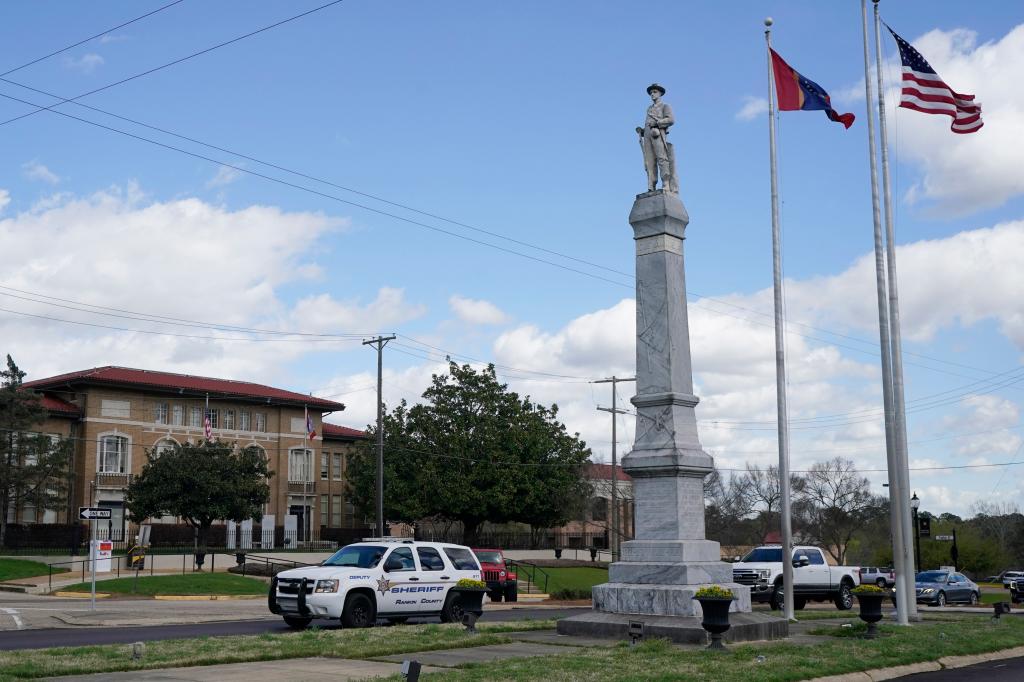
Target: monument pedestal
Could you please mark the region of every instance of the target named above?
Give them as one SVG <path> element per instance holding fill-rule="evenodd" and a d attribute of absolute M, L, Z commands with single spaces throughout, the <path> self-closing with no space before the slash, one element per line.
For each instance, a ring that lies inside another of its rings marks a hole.
<path fill-rule="evenodd" d="M 632 451 L 623 458 L 622 467 L 633 479 L 636 528 L 636 539 L 622 544 L 621 559 L 609 567 L 609 582 L 593 587 L 593 612 L 558 621 L 558 633 L 623 637 L 629 620 L 643 620 L 649 634 L 681 642 L 705 641 L 700 603 L 693 597 L 701 587 L 717 585 L 731 591 L 735 598 L 730 607 L 732 627 L 726 641 L 779 638 L 789 634 L 786 620 L 751 612 L 750 588 L 733 582 L 731 565 L 720 560 L 720 543 L 705 539 L 703 479 L 713 471 L 713 461 L 700 445 L 694 408 L 700 400 L 693 394 L 682 244 L 689 217 L 678 196 L 658 190 L 638 195 L 630 215 L 636 246 L 637 300 L 637 395 L 631 400 L 637 409 L 636 438 Z"/>

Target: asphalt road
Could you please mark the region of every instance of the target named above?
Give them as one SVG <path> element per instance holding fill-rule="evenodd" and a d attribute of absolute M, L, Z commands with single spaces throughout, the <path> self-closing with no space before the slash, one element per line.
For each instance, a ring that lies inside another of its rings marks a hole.
<path fill-rule="evenodd" d="M 993 661 L 962 668 L 950 669 L 934 672 L 920 673 L 904 677 L 899 679 L 928 682 L 1018 682 L 1024 679 L 1024 657 L 1018 658 Z"/>
<path fill-rule="evenodd" d="M 280 619 L 268 620 L 227 621 L 195 624 L 124 627 L 90 627 L 31 629 L 4 632 L 0 639 L 0 650 L 38 649 L 50 647 L 129 643 L 139 641 L 153 641 L 199 637 L 283 633 L 291 631 Z M 521 620 L 562 618 L 583 611 L 589 611 L 589 606 L 559 609 L 534 609 L 526 608 L 485 613 L 482 622 L 500 622 Z M 330 629 L 341 627 L 333 622 L 322 621 L 321 628 Z M 436 618 L 414 619 L 410 623 L 439 622 Z"/>

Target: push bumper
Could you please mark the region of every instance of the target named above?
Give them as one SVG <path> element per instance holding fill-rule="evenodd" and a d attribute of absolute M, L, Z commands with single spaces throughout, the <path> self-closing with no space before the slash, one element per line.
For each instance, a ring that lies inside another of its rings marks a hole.
<path fill-rule="evenodd" d="M 279 615 L 303 618 L 318 618 L 339 619 L 341 615 L 342 603 L 338 593 L 327 593 L 315 594 L 310 591 L 314 582 L 303 578 L 294 594 L 281 592 L 276 578 L 273 578 L 268 596 L 268 606 L 271 612 Z"/>

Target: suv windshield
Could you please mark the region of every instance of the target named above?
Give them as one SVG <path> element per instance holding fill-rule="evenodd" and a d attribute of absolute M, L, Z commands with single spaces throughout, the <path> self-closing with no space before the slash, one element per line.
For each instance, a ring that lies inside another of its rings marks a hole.
<path fill-rule="evenodd" d="M 922 572 L 917 574 L 916 578 L 917 582 L 926 582 L 945 583 L 949 574 L 943 571 L 929 571 L 927 572 Z"/>
<path fill-rule="evenodd" d="M 343 548 L 326 560 L 322 565 L 327 566 L 353 567 L 360 568 L 373 568 L 377 566 L 386 551 L 386 547 L 359 545 L 351 545 Z"/>
<path fill-rule="evenodd" d="M 780 546 L 775 548 L 756 548 L 742 558 L 742 562 L 782 562 L 782 551 Z"/>
<path fill-rule="evenodd" d="M 491 563 L 503 563 L 503 559 L 501 553 L 496 551 L 485 551 L 475 550 L 474 552 L 480 561 L 480 562 Z"/>

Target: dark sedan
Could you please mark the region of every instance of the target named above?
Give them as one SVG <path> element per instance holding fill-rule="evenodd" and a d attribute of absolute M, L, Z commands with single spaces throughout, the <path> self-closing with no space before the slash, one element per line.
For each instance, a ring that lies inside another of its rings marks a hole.
<path fill-rule="evenodd" d="M 925 571 L 917 574 L 916 579 L 916 588 L 917 602 L 941 607 L 948 603 L 960 602 L 975 605 L 980 601 L 980 587 L 961 573 L 942 571 Z"/>

